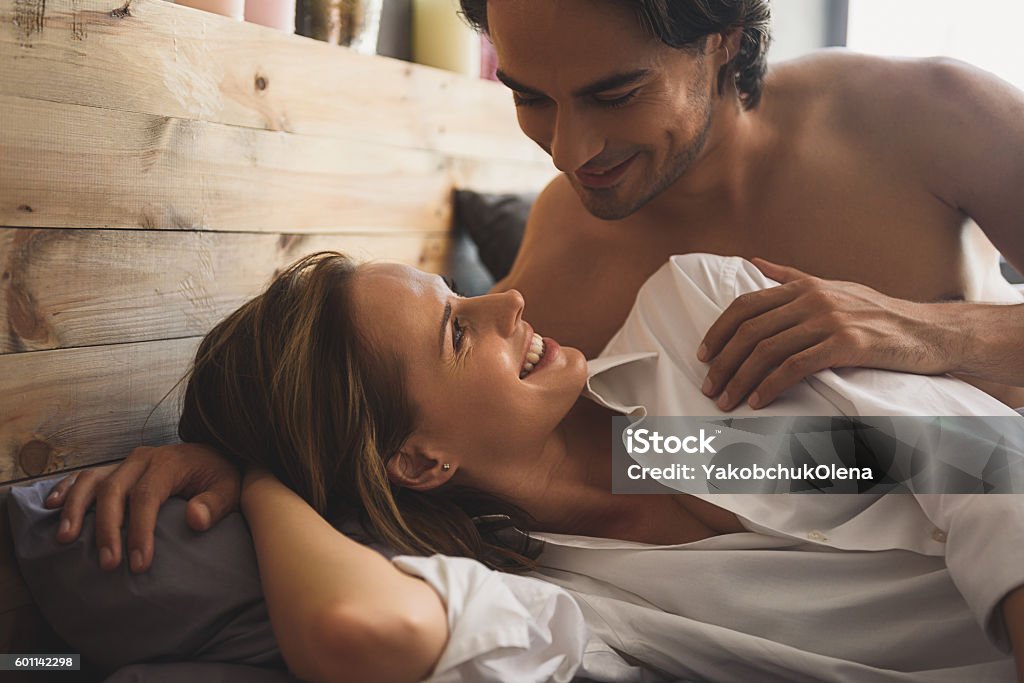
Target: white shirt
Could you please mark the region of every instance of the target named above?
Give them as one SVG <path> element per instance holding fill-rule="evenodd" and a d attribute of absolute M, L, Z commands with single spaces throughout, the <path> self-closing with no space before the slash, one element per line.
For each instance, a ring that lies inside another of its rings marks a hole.
<path fill-rule="evenodd" d="M 537 576 L 568 590 L 490 571 L 469 559 L 396 557 L 396 566 L 427 579 L 447 603 L 451 636 L 432 681 L 568 681 L 574 674 L 605 681 L 687 680 L 734 681 L 1014 681 L 1013 661 L 997 649 L 1008 647 L 997 604 L 1010 590 L 1024 583 L 1024 502 L 1016 495 L 714 495 L 700 496 L 735 513 L 752 533 L 730 534 L 674 547 L 538 533 L 547 543 Z M 696 348 L 707 329 L 736 296 L 776 284 L 743 259 L 694 254 L 674 257 L 643 286 L 628 320 L 590 367 L 586 394 L 599 403 L 629 415 L 724 415 L 699 391 L 708 367 L 696 360 Z M 958 380 L 861 369 L 818 372 L 760 412 L 741 405 L 729 415 L 1016 415 L 1000 402 Z"/>

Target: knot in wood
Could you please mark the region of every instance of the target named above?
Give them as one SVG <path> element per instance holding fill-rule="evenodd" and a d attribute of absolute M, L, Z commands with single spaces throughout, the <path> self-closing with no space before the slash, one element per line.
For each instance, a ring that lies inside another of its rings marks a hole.
<path fill-rule="evenodd" d="M 37 476 L 46 472 L 52 455 L 54 450 L 50 445 L 43 441 L 37 439 L 33 439 L 22 446 L 18 453 L 18 462 L 22 470 L 29 476 Z"/>

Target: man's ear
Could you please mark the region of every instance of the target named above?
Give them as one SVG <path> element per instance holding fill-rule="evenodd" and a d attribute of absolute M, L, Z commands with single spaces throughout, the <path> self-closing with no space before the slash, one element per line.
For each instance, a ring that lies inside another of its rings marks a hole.
<path fill-rule="evenodd" d="M 433 489 L 449 481 L 457 469 L 457 464 L 443 458 L 427 452 L 422 449 L 407 443 L 387 461 L 386 466 L 389 479 L 393 484 L 413 490 L 424 491 Z"/>
<path fill-rule="evenodd" d="M 733 28 L 723 32 L 710 35 L 704 49 L 704 54 L 709 56 L 717 52 L 721 53 L 721 63 L 723 66 L 727 63 L 732 62 L 738 56 L 742 37 L 742 29 L 738 28 Z"/>
<path fill-rule="evenodd" d="M 741 28 L 732 28 L 721 34 L 723 48 L 727 51 L 728 61 L 730 63 L 736 59 L 740 51 L 743 32 Z"/>

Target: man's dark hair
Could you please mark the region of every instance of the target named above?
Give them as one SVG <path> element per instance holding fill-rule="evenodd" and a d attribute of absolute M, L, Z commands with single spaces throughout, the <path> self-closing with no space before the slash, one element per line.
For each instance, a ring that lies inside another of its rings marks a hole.
<path fill-rule="evenodd" d="M 681 49 L 703 48 L 707 36 L 735 29 L 741 29 L 740 49 L 720 71 L 718 77 L 718 92 L 722 95 L 729 80 L 734 79 L 743 108 L 750 110 L 756 107 L 760 101 L 767 64 L 766 57 L 771 38 L 770 31 L 771 14 L 769 0 L 617 0 L 631 5 L 642 27 L 656 36 L 668 46 Z M 487 0 L 460 0 L 463 14 L 468 22 L 476 29 L 485 33 L 489 31 L 487 19 Z"/>

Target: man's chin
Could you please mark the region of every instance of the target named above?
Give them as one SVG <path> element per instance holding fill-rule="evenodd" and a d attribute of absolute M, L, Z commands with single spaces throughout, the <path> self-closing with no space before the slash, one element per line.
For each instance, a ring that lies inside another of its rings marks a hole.
<path fill-rule="evenodd" d="M 634 197 L 630 197 L 618 187 L 596 189 L 583 186 L 574 180 L 572 184 L 584 207 L 587 211 L 597 218 L 610 221 L 623 219 L 633 214 L 649 201 L 649 198 L 638 199 Z"/>

